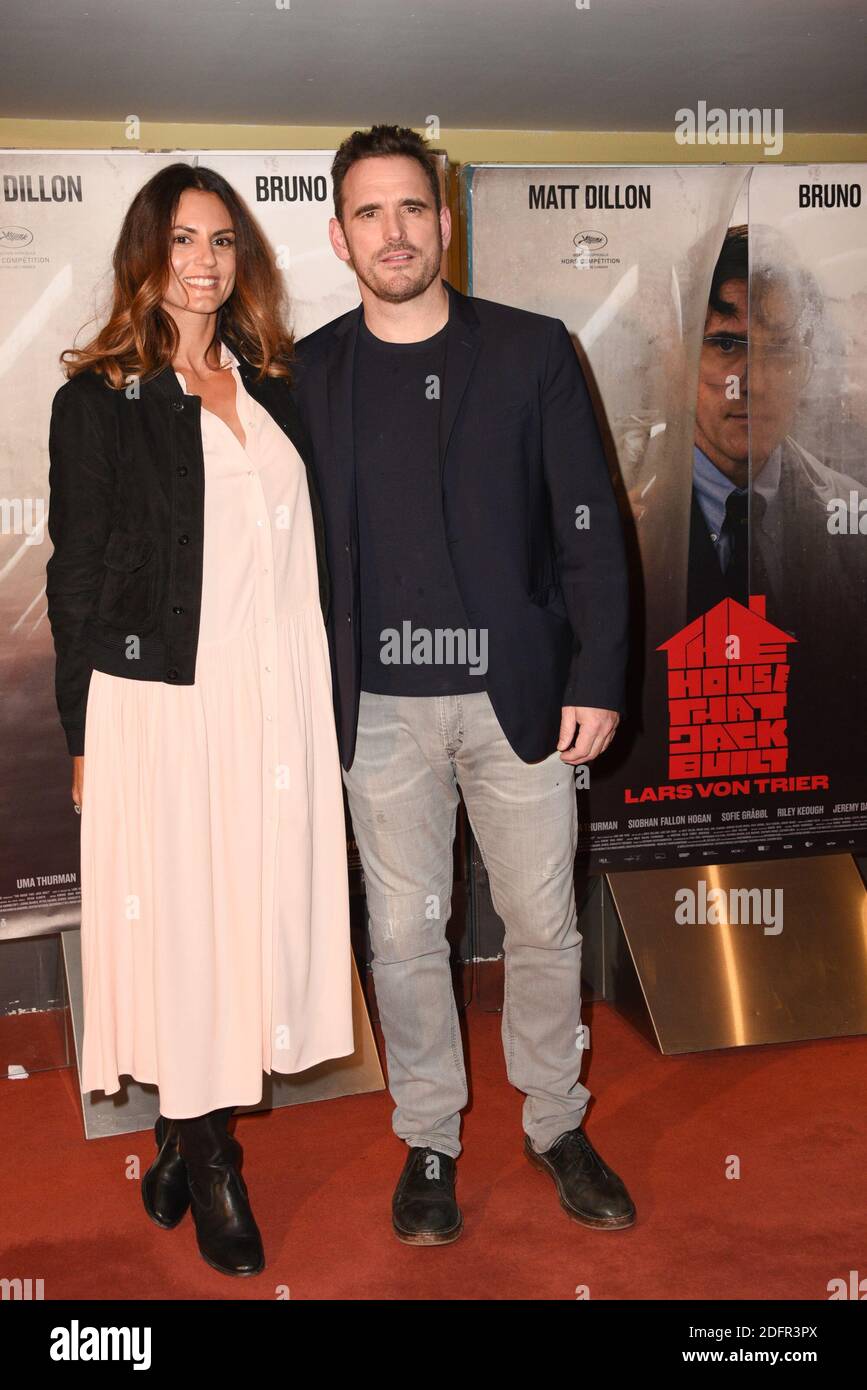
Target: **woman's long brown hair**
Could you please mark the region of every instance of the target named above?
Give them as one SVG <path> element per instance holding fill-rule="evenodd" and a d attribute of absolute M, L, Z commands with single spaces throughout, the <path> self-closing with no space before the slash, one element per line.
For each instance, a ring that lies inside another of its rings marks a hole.
<path fill-rule="evenodd" d="M 276 268 L 265 236 L 243 200 L 217 171 L 177 162 L 157 172 L 137 193 L 125 216 L 113 255 L 114 281 L 112 307 L 106 324 L 85 347 L 66 349 L 59 356 L 68 378 L 90 369 L 105 377 L 112 388 L 125 388 L 131 375 L 144 382 L 172 363 L 179 346 L 179 333 L 172 317 L 160 306 L 169 283 L 172 230 L 180 197 L 187 188 L 217 193 L 230 213 L 236 244 L 236 278 L 232 292 L 218 312 L 214 338 L 229 335 L 244 357 L 259 370 L 258 381 L 267 376 L 291 379 L 293 338 L 287 327 L 287 299 L 282 277 Z"/>

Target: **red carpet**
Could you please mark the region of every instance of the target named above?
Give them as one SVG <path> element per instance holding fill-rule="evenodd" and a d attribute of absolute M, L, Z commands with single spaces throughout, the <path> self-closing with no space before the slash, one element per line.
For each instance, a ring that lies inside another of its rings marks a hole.
<path fill-rule="evenodd" d="M 124 1176 L 130 1154 L 150 1165 L 152 1133 L 84 1141 L 73 1072 L 65 1069 L 3 1084 L 1 1277 L 42 1278 L 47 1299 L 274 1299 L 285 1285 L 292 1299 L 574 1299 L 576 1286 L 587 1285 L 592 1299 L 826 1299 L 828 1280 L 865 1268 L 863 1173 L 867 1126 L 863 1095 L 867 1039 L 857 1038 L 663 1058 L 605 1004 L 585 1009 L 593 1040 L 583 1078 L 593 1093 L 586 1131 L 601 1154 L 624 1177 L 638 1209 L 637 1224 L 624 1232 L 596 1232 L 572 1223 L 560 1209 L 552 1183 L 522 1156 L 521 1097 L 505 1080 L 498 1016 L 471 1007 L 466 1014 L 472 1102 L 465 1120 L 457 1189 L 464 1215 L 464 1235 L 442 1249 L 405 1247 L 390 1232 L 390 1197 L 406 1152 L 390 1129 L 391 1102 L 387 1092 L 238 1117 L 236 1132 L 245 1149 L 244 1172 L 269 1261 L 263 1275 L 236 1280 L 211 1271 L 198 1256 L 189 1214 L 172 1233 L 158 1230 L 143 1213 L 138 1182 Z M 740 1179 L 725 1178 L 729 1155 L 740 1159 Z"/>

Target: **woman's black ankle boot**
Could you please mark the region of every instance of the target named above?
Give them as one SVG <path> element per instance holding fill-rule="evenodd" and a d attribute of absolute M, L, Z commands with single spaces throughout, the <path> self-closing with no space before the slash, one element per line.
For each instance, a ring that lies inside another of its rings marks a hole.
<path fill-rule="evenodd" d="M 190 1204 L 190 1196 L 186 1164 L 178 1149 L 178 1135 L 177 1122 L 160 1115 L 155 1125 L 154 1130 L 157 1145 L 157 1157 L 142 1179 L 141 1189 L 144 1207 L 150 1218 L 163 1229 L 171 1229 L 179 1223 Z"/>
<path fill-rule="evenodd" d="M 176 1121 L 179 1132 L 179 1152 L 186 1163 L 191 1197 L 191 1207 L 200 1254 L 211 1267 L 225 1274 L 243 1276 L 258 1274 L 266 1266 L 261 1236 L 251 1210 L 246 1184 L 240 1172 L 242 1153 L 241 1145 L 228 1133 L 227 1126 L 233 1106 L 198 1117 Z"/>

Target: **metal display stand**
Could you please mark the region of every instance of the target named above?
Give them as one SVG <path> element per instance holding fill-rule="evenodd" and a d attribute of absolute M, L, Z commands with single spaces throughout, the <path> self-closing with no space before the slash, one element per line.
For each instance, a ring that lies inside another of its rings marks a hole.
<path fill-rule="evenodd" d="M 598 987 L 608 1000 L 666 1054 L 867 1033 L 867 952 L 865 948 L 867 892 L 851 855 L 821 857 L 607 874 L 602 894 Z M 732 920 L 732 912 L 721 912 L 721 922 L 679 923 L 675 917 L 675 893 L 689 888 L 698 902 L 714 888 L 735 906 L 729 890 L 757 890 L 780 895 L 782 918 L 776 927 Z"/>

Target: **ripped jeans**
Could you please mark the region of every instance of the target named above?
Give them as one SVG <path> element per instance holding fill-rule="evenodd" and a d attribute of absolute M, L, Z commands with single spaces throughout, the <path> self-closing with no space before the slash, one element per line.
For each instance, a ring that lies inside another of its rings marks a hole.
<path fill-rule="evenodd" d="M 460 786 L 473 832 L 487 870 L 494 905 L 505 925 L 502 1036 L 508 1080 L 524 1094 L 523 1126 L 537 1152 L 546 1151 L 561 1134 L 580 1125 L 591 1094 L 578 1080 L 582 1059 L 580 978 L 582 937 L 578 933 L 573 870 L 578 835 L 574 769 L 555 751 L 540 763 L 524 763 L 505 738 L 486 691 L 469 694 L 425 697 L 382 695 L 361 691 L 355 760 L 343 776 L 365 880 L 377 1001 L 385 1043 L 394 1132 L 410 1145 L 429 1146 L 456 1157 L 461 1152 L 460 1113 L 467 1100 L 466 1074 L 446 936 L 451 904 L 454 833 Z"/>

